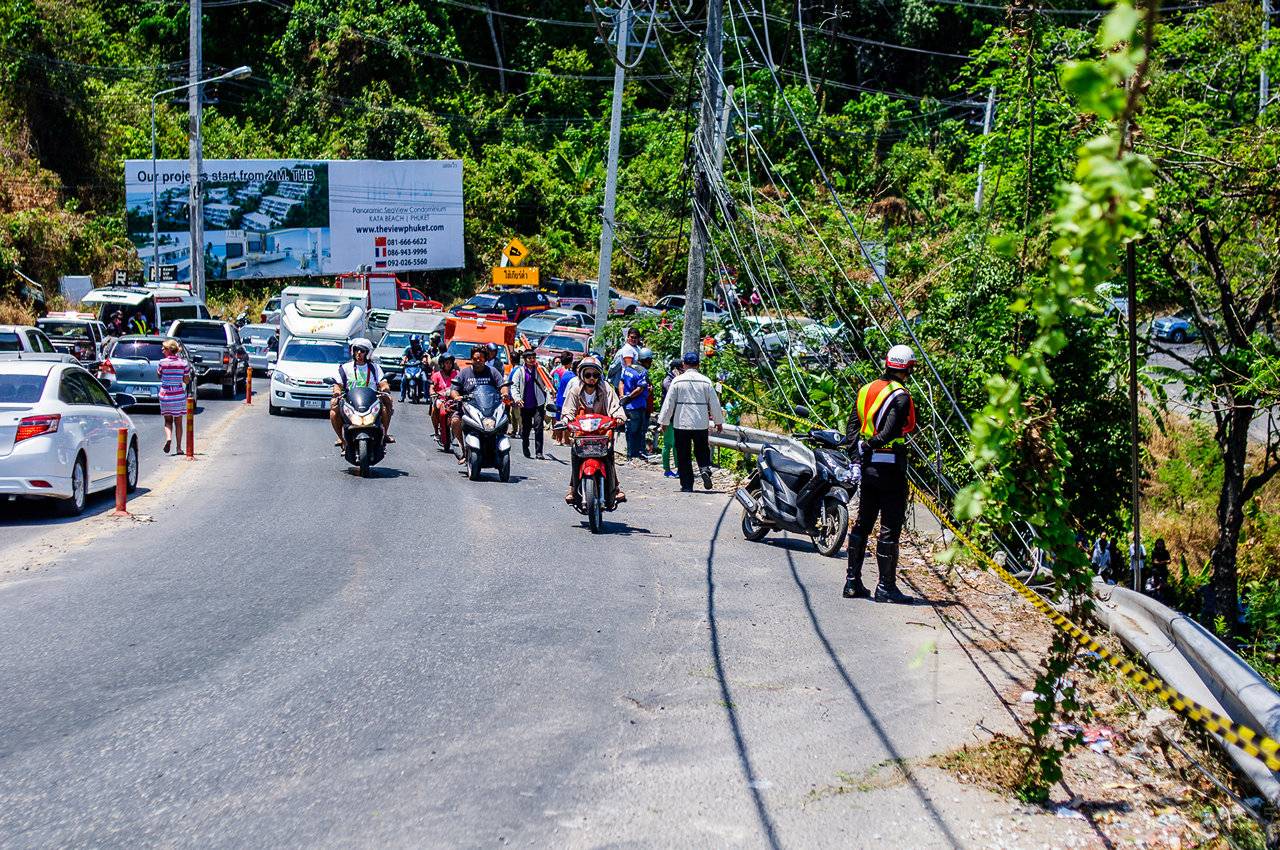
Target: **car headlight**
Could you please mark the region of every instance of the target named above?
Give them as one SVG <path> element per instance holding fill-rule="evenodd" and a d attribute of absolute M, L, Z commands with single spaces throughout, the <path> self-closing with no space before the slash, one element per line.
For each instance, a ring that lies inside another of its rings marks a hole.
<path fill-rule="evenodd" d="M 283 384 L 291 386 L 295 385 L 295 382 L 285 373 L 277 367 L 272 371 L 272 380 L 277 381 Z"/>

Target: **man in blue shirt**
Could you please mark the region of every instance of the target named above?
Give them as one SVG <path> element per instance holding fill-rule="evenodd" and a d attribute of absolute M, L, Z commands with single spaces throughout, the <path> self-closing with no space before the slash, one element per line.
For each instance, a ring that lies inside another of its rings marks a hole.
<path fill-rule="evenodd" d="M 651 350 L 644 348 L 639 351 L 638 362 L 625 364 L 619 376 L 618 391 L 619 397 L 627 416 L 626 433 L 628 459 L 643 457 L 645 436 L 652 395 L 646 363 L 651 364 L 653 355 Z"/>

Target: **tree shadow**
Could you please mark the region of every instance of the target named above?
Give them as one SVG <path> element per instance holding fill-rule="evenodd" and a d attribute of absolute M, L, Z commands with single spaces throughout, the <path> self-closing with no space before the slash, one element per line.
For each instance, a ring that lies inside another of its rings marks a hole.
<path fill-rule="evenodd" d="M 707 614 L 714 668 L 721 695 L 721 702 L 728 720 L 738 758 L 740 768 L 752 798 L 759 823 L 764 832 L 768 846 L 772 848 L 780 847 L 774 823 L 758 786 L 759 780 L 754 770 L 747 744 L 744 737 L 723 662 L 716 609 L 714 562 L 718 536 L 731 503 L 725 503 L 711 535 L 706 562 Z"/>

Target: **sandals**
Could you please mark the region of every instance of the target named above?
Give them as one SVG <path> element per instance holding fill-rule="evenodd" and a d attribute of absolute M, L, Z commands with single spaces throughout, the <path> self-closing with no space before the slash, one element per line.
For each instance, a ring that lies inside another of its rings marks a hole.
<path fill-rule="evenodd" d="M 396 439 L 388 433 L 385 437 L 385 444 L 392 444 L 396 443 Z"/>
<path fill-rule="evenodd" d="M 163 447 L 163 451 L 166 455 L 170 453 L 171 447 L 171 440 L 166 440 Z"/>

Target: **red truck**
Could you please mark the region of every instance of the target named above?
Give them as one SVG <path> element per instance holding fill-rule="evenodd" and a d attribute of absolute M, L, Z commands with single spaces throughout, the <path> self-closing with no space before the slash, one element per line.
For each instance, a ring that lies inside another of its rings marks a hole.
<path fill-rule="evenodd" d="M 407 310 L 416 308 L 442 310 L 444 304 L 427 298 L 422 292 L 396 277 L 395 273 L 381 272 L 360 272 L 339 275 L 336 282 L 337 288 L 365 290 L 369 293 L 368 313 L 368 323 L 371 328 L 383 329 L 391 312 Z"/>

